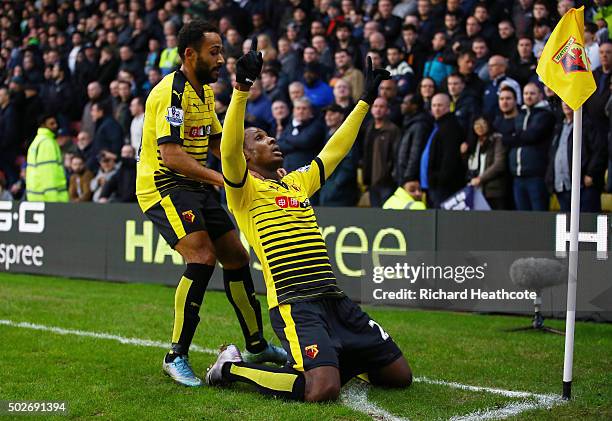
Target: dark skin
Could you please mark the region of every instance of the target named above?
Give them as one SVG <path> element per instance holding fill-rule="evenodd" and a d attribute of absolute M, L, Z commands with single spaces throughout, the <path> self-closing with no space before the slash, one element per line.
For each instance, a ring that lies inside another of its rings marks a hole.
<path fill-rule="evenodd" d="M 216 33 L 204 33 L 199 48 L 187 47 L 185 51 L 181 69 L 190 84 L 199 96 L 203 97 L 204 89 L 202 85 L 215 82 L 219 74 L 219 70 L 224 63 L 222 43 L 220 35 Z M 223 186 L 223 179 L 221 174 L 208 168 L 204 167 L 182 149 L 180 145 L 172 143 L 160 144 L 160 151 L 164 165 L 173 170 L 195 180 L 221 187 Z M 209 138 L 209 148 L 215 156 L 220 156 L 220 145 L 221 133 Z"/>
<path fill-rule="evenodd" d="M 207 231 L 199 231 L 191 233 L 180 239 L 175 248 L 180 253 L 187 263 L 194 263 L 214 265 L 218 259 L 225 269 L 234 270 L 248 265 L 249 257 L 241 243 L 235 229 L 226 233 L 214 241 L 210 237 Z M 204 89 L 203 85 L 215 82 L 218 78 L 219 70 L 224 63 L 222 43 L 220 35 L 216 33 L 204 33 L 199 48 L 187 47 L 181 68 L 188 81 L 199 96 L 203 97 Z M 179 144 L 168 143 L 160 145 L 160 151 L 164 165 L 173 170 L 195 180 L 221 187 L 223 183 L 222 174 L 205 167 L 183 150 Z M 220 144 L 221 134 L 209 138 L 209 148 L 213 154 L 220 157 Z"/>
<path fill-rule="evenodd" d="M 268 179 L 279 180 L 287 173 L 282 167 L 283 157 L 274 138 L 267 135 L 265 131 L 259 128 L 249 127 L 244 132 L 245 136 L 244 151 L 248 169 L 256 172 Z M 321 366 L 304 372 L 306 382 L 305 391 L 305 401 L 310 402 L 332 401 L 338 399 L 341 387 L 340 369 L 332 366 Z M 406 388 L 412 383 L 412 373 L 407 361 L 403 355 L 390 364 L 379 369 L 368 372 L 368 377 L 373 385 L 390 388 Z"/>

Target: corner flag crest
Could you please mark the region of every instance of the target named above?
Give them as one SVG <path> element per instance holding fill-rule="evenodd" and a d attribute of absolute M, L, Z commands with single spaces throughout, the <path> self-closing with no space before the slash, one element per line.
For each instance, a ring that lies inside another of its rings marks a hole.
<path fill-rule="evenodd" d="M 552 61 L 562 66 L 565 73 L 567 74 L 575 72 L 587 72 L 591 71 L 588 57 L 584 48 L 573 36 L 570 36 L 561 48 L 556 52 L 552 58 Z"/>

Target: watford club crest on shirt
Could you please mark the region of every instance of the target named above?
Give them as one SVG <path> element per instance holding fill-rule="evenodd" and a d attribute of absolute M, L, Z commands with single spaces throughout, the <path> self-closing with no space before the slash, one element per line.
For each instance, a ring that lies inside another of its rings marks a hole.
<path fill-rule="evenodd" d="M 305 355 L 311 359 L 315 359 L 319 352 L 317 344 L 313 344 L 305 347 Z"/>
<path fill-rule="evenodd" d="M 182 212 L 182 216 L 185 221 L 189 223 L 193 223 L 195 219 L 195 215 L 192 210 L 190 210 Z"/>
<path fill-rule="evenodd" d="M 577 72 L 585 72 L 590 71 L 589 61 L 584 48 L 572 35 L 566 42 L 553 56 L 553 62 L 560 64 L 563 68 L 566 74 Z"/>

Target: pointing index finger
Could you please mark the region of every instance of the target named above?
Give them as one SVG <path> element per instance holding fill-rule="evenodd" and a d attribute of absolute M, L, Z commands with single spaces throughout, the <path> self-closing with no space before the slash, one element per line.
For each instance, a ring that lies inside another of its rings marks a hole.
<path fill-rule="evenodd" d="M 255 36 L 252 38 L 251 47 L 251 51 L 253 51 L 257 52 L 257 46 L 258 42 L 257 40 L 257 36 Z"/>

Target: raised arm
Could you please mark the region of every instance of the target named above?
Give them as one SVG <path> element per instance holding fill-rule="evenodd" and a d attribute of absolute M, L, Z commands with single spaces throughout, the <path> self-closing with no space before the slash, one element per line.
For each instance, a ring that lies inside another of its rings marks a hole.
<path fill-rule="evenodd" d="M 246 105 L 248 97 L 248 92 L 235 87 L 226 115 L 221 140 L 221 144 L 220 148 L 224 182 L 231 187 L 240 186 L 244 183 L 247 165 L 243 150 L 244 138 L 244 121 Z"/>
<path fill-rule="evenodd" d="M 346 119 L 338 129 L 332 136 L 319 154 L 318 157 L 323 164 L 325 171 L 325 179 L 329 178 L 338 165 L 351 149 L 359 132 L 362 123 L 369 109 L 369 105 L 361 99 Z"/>
<path fill-rule="evenodd" d="M 263 60 L 261 53 L 257 53 L 257 40 L 254 36 L 251 46 L 251 51 L 239 58 L 236 64 L 236 85 L 228 109 L 224 123 L 220 148 L 224 182 L 231 189 L 225 189 L 228 193 L 228 201 L 243 187 L 247 177 L 247 165 L 243 150 L 244 140 L 244 126 L 246 105 L 250 88 L 261 71 Z"/>
<path fill-rule="evenodd" d="M 359 101 L 347 118 L 330 139 L 318 156 L 324 168 L 323 170 L 326 180 L 331 175 L 341 161 L 349 152 L 359 132 L 360 127 L 371 105 L 378 95 L 378 88 L 382 80 L 390 79 L 390 73 L 382 69 L 377 69 L 373 70 L 371 58 L 367 57 L 366 76 L 364 92 Z"/>

